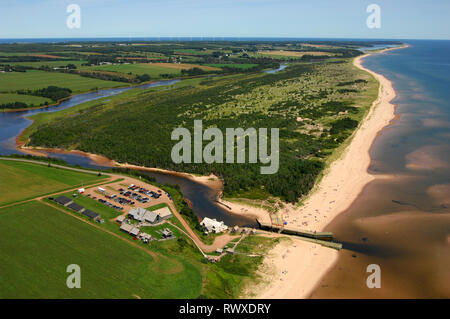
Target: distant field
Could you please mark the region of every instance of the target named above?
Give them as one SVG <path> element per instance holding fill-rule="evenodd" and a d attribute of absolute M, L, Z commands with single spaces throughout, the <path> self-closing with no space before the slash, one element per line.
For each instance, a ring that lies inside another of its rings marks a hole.
<path fill-rule="evenodd" d="M 83 173 L 41 165 L 14 161 L 0 160 L 0 204 L 5 204 L 27 199 L 77 186 L 78 185 L 89 184 L 105 177 L 98 178 L 96 175 Z"/>
<path fill-rule="evenodd" d="M 7 92 L 16 91 L 22 89 L 32 89 L 30 90 L 38 89 L 50 86 L 55 86 L 69 88 L 75 93 L 85 92 L 97 88 L 109 88 L 123 86 L 125 84 L 112 81 L 107 81 L 84 77 L 72 74 L 53 72 L 47 72 L 34 70 L 32 71 L 22 72 L 0 73 L 0 90 L 3 92 Z"/>
<path fill-rule="evenodd" d="M 168 68 L 172 69 L 187 70 L 193 68 L 199 68 L 205 71 L 215 71 L 220 70 L 219 68 L 206 66 L 202 65 L 190 64 L 186 64 L 180 63 L 182 64 L 174 63 L 152 63 L 151 65 Z"/>
<path fill-rule="evenodd" d="M 107 65 L 92 67 L 88 67 L 83 69 L 91 70 L 104 71 L 109 71 L 122 73 L 126 74 L 131 72 L 133 74 L 137 75 L 148 74 L 151 78 L 156 78 L 160 76 L 160 74 L 164 74 L 181 75 L 181 69 L 190 69 L 196 67 L 200 68 L 206 71 L 220 70 L 219 68 L 190 64 L 159 63 L 140 63 L 138 64 L 127 64 Z"/>
<path fill-rule="evenodd" d="M 173 53 L 178 54 L 195 55 L 208 55 L 212 53 L 214 51 L 212 50 L 204 50 L 186 49 L 178 49 Z"/>
<path fill-rule="evenodd" d="M 79 68 L 83 64 L 87 63 L 87 61 L 72 60 L 70 61 L 50 61 L 30 62 L 15 62 L 7 63 L 11 65 L 29 66 L 37 68 L 41 66 L 47 66 L 52 68 L 55 67 L 65 66 L 68 64 L 73 64 L 77 66 Z"/>
<path fill-rule="evenodd" d="M 25 95 L 10 93 L 0 93 L 0 104 L 2 104 L 14 102 L 22 102 L 27 104 L 28 105 L 38 105 L 43 104 L 46 102 L 51 103 L 52 101 L 53 100 L 47 98 L 35 96 Z"/>
<path fill-rule="evenodd" d="M 149 254 L 125 241 L 65 214 L 58 210 L 38 202 L 31 202 L 0 210 L 0 214 L 5 222 L 0 224 L 0 231 L 4 240 L 0 241 L 0 249 L 2 253 L 2 263 L 0 263 L 0 298 L 195 298 L 199 296 L 202 286 L 202 277 L 199 269 L 190 263 L 178 258 L 161 256 L 157 261 Z M 81 269 L 81 289 L 69 289 L 66 285 L 67 276 L 66 267 L 71 264 L 78 264 Z"/>
<path fill-rule="evenodd" d="M 153 78 L 158 78 L 162 74 L 181 75 L 180 70 L 173 69 L 165 67 L 158 66 L 152 64 L 141 63 L 137 64 L 128 64 L 106 65 L 82 68 L 81 70 L 98 71 L 103 71 L 116 72 L 126 74 L 131 73 L 135 75 L 140 75 L 147 74 Z"/>
<path fill-rule="evenodd" d="M 245 69 L 252 68 L 258 65 L 259 64 L 204 64 L 207 66 L 215 67 L 217 68 L 230 67 L 234 68 Z"/>
<path fill-rule="evenodd" d="M 258 51 L 259 56 L 260 55 L 274 57 L 289 57 L 300 58 L 304 56 L 304 55 L 321 56 L 334 56 L 337 54 L 325 52 L 309 51 L 287 51 L 279 50 L 277 51 Z"/>

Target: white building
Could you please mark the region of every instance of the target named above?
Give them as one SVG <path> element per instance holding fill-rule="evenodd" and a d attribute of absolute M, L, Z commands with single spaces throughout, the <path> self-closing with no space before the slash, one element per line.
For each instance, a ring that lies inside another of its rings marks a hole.
<path fill-rule="evenodd" d="M 155 213 L 159 216 L 160 220 L 165 220 L 171 218 L 173 216 L 171 210 L 170 211 L 169 207 L 165 206 L 166 207 L 163 207 L 154 211 L 154 213 Z"/>
<path fill-rule="evenodd" d="M 211 219 L 207 217 L 206 217 L 202 220 L 201 225 L 204 228 L 206 233 L 219 233 L 227 230 L 228 228 L 229 227 L 225 225 L 223 221 L 218 221 L 215 219 Z"/>
<path fill-rule="evenodd" d="M 158 209 L 154 211 L 149 211 L 143 208 L 139 207 L 135 209 L 131 209 L 129 212 L 129 216 L 136 220 L 141 222 L 144 221 L 153 224 L 155 224 L 167 219 L 171 218 L 173 216 L 169 208 L 165 207 Z"/>

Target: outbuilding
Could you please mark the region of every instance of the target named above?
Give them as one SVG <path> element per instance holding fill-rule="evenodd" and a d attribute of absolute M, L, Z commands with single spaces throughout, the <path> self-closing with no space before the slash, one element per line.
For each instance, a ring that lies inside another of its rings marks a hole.
<path fill-rule="evenodd" d="M 73 203 L 72 199 L 69 198 L 65 196 L 61 196 L 55 199 L 56 204 L 57 203 L 64 206 L 67 206 Z"/>
<path fill-rule="evenodd" d="M 125 218 L 126 217 L 121 215 L 116 219 L 116 223 L 117 222 L 121 224 L 124 222 Z"/>
<path fill-rule="evenodd" d="M 85 210 L 86 209 L 82 206 L 75 203 L 72 203 L 67 206 L 67 207 L 79 213 L 83 213 Z"/>
<path fill-rule="evenodd" d="M 84 215 L 95 221 L 100 220 L 101 218 L 101 216 L 97 213 L 90 210 L 85 210 L 81 213 Z"/>

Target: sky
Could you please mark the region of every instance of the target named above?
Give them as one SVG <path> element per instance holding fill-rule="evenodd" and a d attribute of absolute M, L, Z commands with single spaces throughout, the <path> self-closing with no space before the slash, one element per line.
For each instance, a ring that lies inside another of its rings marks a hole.
<path fill-rule="evenodd" d="M 72 38 L 101 37 L 265 37 L 318 38 L 362 38 L 395 39 L 450 39 L 450 0 L 258 0 L 0 0 L 0 38 Z M 67 7 L 71 4 L 78 4 L 81 10 L 81 28 L 68 28 L 67 23 L 68 16 Z M 380 28 L 368 28 L 366 21 L 372 12 L 365 11 L 370 4 L 377 4 L 380 9 Z"/>

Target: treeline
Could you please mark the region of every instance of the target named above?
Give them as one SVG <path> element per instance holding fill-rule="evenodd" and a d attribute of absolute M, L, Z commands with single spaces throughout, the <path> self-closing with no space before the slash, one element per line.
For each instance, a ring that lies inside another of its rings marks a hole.
<path fill-rule="evenodd" d="M 18 94 L 29 95 L 44 97 L 48 98 L 54 101 L 57 101 L 68 97 L 72 94 L 72 90 L 68 88 L 63 88 L 55 86 L 47 86 L 49 87 L 35 90 L 18 90 L 17 92 Z"/>
<path fill-rule="evenodd" d="M 28 68 L 29 70 L 30 68 L 30 67 L 15 65 L 0 65 L 0 69 L 1 69 L 6 72 L 26 72 Z"/>
<path fill-rule="evenodd" d="M 136 82 L 134 77 L 128 77 L 119 73 L 109 73 L 98 71 L 90 71 L 72 70 L 67 72 L 75 74 L 82 76 L 83 77 L 87 77 L 101 80 L 112 81 L 130 83 Z"/>
<path fill-rule="evenodd" d="M 8 102 L 10 103 L 6 103 L 0 104 L 0 109 L 18 109 L 27 108 L 31 106 L 27 104 L 22 102 Z"/>

